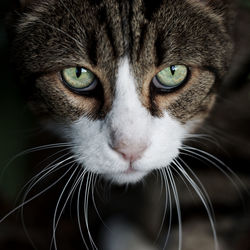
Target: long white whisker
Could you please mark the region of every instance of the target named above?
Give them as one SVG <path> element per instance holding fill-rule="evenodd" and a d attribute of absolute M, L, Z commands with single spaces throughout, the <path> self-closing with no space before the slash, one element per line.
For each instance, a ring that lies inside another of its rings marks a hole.
<path fill-rule="evenodd" d="M 157 241 L 160 236 L 160 234 L 162 230 L 166 216 L 168 210 L 169 212 L 169 217 L 168 228 L 166 238 L 165 240 L 163 249 L 165 249 L 169 239 L 171 230 L 172 222 L 172 201 L 168 179 L 164 170 L 160 169 L 159 169 L 161 176 L 161 180 L 163 177 L 163 182 L 165 186 L 165 203 L 164 212 L 162 220 L 159 231 L 157 235 L 156 240 Z M 169 211 L 168 209 L 169 207 Z"/>
<path fill-rule="evenodd" d="M 211 144 L 215 144 L 218 148 L 222 149 L 221 145 L 219 144 L 218 140 L 210 135 L 206 134 L 188 134 L 184 137 L 189 141 L 192 141 L 201 143 L 201 140 L 207 141 L 211 143 Z M 197 140 L 198 139 L 200 140 Z"/>
<path fill-rule="evenodd" d="M 91 173 L 89 173 L 86 184 L 85 194 L 84 203 L 84 216 L 87 230 L 90 242 L 93 249 L 98 249 L 94 242 L 89 228 L 88 217 L 88 205 L 89 197 L 90 187 L 91 179 L 93 174 Z"/>
<path fill-rule="evenodd" d="M 179 199 L 178 194 L 177 188 L 175 182 L 171 169 L 168 167 L 167 166 L 166 171 L 168 174 L 169 179 L 172 189 L 176 205 L 177 214 L 179 227 L 179 244 L 178 249 L 181 250 L 182 248 L 182 223 L 181 212 Z"/>
<path fill-rule="evenodd" d="M 59 178 L 53 183 L 40 192 L 29 199 L 16 207 L 4 216 L 0 221 L 1 224 L 7 217 L 8 217 L 19 209 L 35 199 L 50 189 L 54 186 L 61 180 L 65 177 L 68 172 L 72 169 L 72 167 L 70 168 Z"/>
<path fill-rule="evenodd" d="M 0 179 L 2 178 L 7 168 L 18 158 L 31 153 L 43 150 L 58 148 L 65 147 L 69 147 L 73 146 L 73 144 L 67 143 L 57 143 L 55 144 L 49 144 L 40 146 L 27 149 L 17 154 L 8 161 L 1 172 Z"/>
<path fill-rule="evenodd" d="M 105 228 L 109 230 L 110 232 L 111 230 L 106 224 L 103 220 L 100 214 L 95 201 L 94 193 L 94 189 L 96 182 L 96 181 L 98 177 L 97 175 L 93 177 L 96 177 L 93 179 L 92 186 L 93 186 L 92 190 L 91 194 L 92 192 L 92 200 L 94 207 L 95 210 L 98 216 Z"/>
<path fill-rule="evenodd" d="M 235 182 L 234 180 L 235 179 L 240 186 L 246 190 L 248 190 L 247 189 L 244 184 L 238 176 L 225 164 L 217 158 L 214 156 L 202 150 L 197 149 L 192 147 L 190 147 L 184 146 L 186 147 L 182 147 L 182 150 L 188 153 L 185 155 L 188 155 L 195 158 L 199 159 L 199 157 L 210 163 L 211 165 L 215 167 L 223 173 L 230 181 L 238 192 L 241 197 L 242 197 L 241 191 L 240 190 L 238 186 Z M 217 164 L 215 163 L 217 162 L 222 166 L 226 168 L 226 169 L 232 176 L 231 176 L 221 167 Z M 182 152 L 180 153 L 184 155 L 186 154 Z M 233 175 L 234 179 L 232 178 Z"/>
<path fill-rule="evenodd" d="M 75 158 L 72 156 L 56 164 L 51 166 L 48 170 L 48 171 L 43 174 L 43 175 L 32 182 L 29 186 L 24 195 L 23 201 L 24 200 L 25 200 L 28 194 L 38 183 L 49 175 L 61 169 L 62 168 L 63 168 L 68 165 L 75 162 L 75 160 L 69 162 L 65 165 L 62 165 L 64 163 L 73 158 Z M 59 167 L 61 165 L 63 166 Z"/>
<path fill-rule="evenodd" d="M 25 184 L 21 191 L 22 192 L 27 186 L 27 188 L 26 192 L 28 193 L 32 188 L 32 186 L 34 186 L 43 179 L 47 176 L 54 172 L 55 168 L 56 170 L 56 171 L 62 168 L 63 166 L 59 168 L 57 167 L 63 164 L 65 162 L 75 157 L 71 156 L 57 163 L 56 162 L 61 159 L 65 157 L 67 154 L 60 157 L 51 163 L 45 168 L 42 170 L 36 175 L 29 180 L 27 184 Z"/>
<path fill-rule="evenodd" d="M 74 157 L 68 157 L 67 159 L 56 164 L 53 164 L 55 165 L 50 167 L 52 168 L 46 169 L 49 171 L 45 172 L 39 179 L 37 176 L 40 176 L 38 175 L 34 176 L 38 178 L 37 179 L 36 181 L 34 180 L 29 186 L 27 190 L 24 195 L 22 202 L 23 203 L 24 203 L 27 197 L 29 192 L 34 188 L 34 186 L 49 175 L 56 171 L 57 171 L 66 166 L 69 164 L 73 163 L 71 162 L 70 162 L 66 165 L 62 165 L 61 167 L 57 167 L 60 165 L 72 158 Z M 25 233 L 31 243 L 33 247 L 34 248 L 36 249 L 32 240 L 30 237 L 24 221 L 24 208 L 22 205 L 21 210 L 21 219 L 24 230 Z M 40 171 L 43 172 L 45 171 Z"/>
<path fill-rule="evenodd" d="M 77 217 L 78 225 L 81 237 L 84 244 L 86 248 L 86 250 L 89 250 L 88 246 L 85 239 L 84 240 L 84 236 L 83 234 L 81 222 L 80 217 L 80 197 L 83 183 L 85 175 L 86 175 L 87 171 L 86 171 L 82 177 L 79 187 L 77 199 Z"/>
<path fill-rule="evenodd" d="M 163 249 L 167 248 L 166 247 L 170 236 L 172 224 L 172 200 L 171 191 L 168 179 L 168 177 L 167 173 L 165 169 L 163 169 L 162 172 L 164 179 L 165 184 L 168 192 L 169 206 L 169 219 L 167 235 L 164 245 L 164 248 Z"/>
<path fill-rule="evenodd" d="M 73 172 L 67 181 L 58 199 L 55 210 L 53 220 L 53 235 L 52 237 L 51 248 L 53 244 L 55 248 L 55 250 L 57 250 L 56 232 L 58 221 L 56 220 L 57 216 L 57 212 L 63 195 L 70 182 L 74 175 L 77 170 L 77 168 L 75 168 Z M 73 168 L 75 164 L 73 164 L 71 168 Z"/>
<path fill-rule="evenodd" d="M 181 158 L 178 159 L 182 162 L 180 163 L 179 163 L 177 159 L 176 160 L 176 164 L 181 167 L 183 168 L 183 166 L 181 164 L 182 163 L 188 170 L 192 175 L 194 177 L 198 184 L 201 189 L 202 192 L 205 197 L 208 204 L 210 208 L 210 210 L 213 216 L 213 218 L 215 217 L 214 214 L 214 212 L 211 200 L 206 190 L 206 189 L 202 183 L 199 179 L 197 175 L 194 172 L 187 164 L 188 163 L 184 162 Z"/>
<path fill-rule="evenodd" d="M 84 175 L 86 172 L 84 169 L 83 172 L 81 172 L 77 175 L 76 179 L 73 184 L 70 191 L 69 192 L 67 196 L 63 206 L 61 210 L 61 211 L 57 217 L 57 221 L 55 226 L 55 230 L 57 229 L 59 221 L 62 215 L 63 211 L 64 211 L 69 199 L 70 199 L 70 198 L 79 184 L 81 180 L 82 176 L 84 176 Z M 75 168 L 79 168 L 79 164 L 78 166 Z M 80 172 L 82 169 L 80 166 L 80 168 Z"/>
<path fill-rule="evenodd" d="M 206 158 L 209 157 L 220 164 L 228 170 L 232 175 L 243 187 L 245 186 L 244 184 L 235 172 L 223 162 L 221 160 L 209 153 L 200 149 L 195 148 L 193 147 L 187 146 L 183 146 L 182 149 L 187 151 L 188 152 L 194 153 L 194 151 L 201 153 L 207 156 L 205 159 L 204 157 L 204 159 L 208 161 L 214 165 L 216 164 L 214 163 L 208 158 Z M 200 156 L 203 156 L 201 155 L 197 154 Z"/>
<path fill-rule="evenodd" d="M 176 172 L 181 174 L 183 175 L 193 188 L 196 193 L 199 197 L 203 204 L 207 212 L 210 223 L 211 226 L 214 239 L 214 246 L 216 250 L 218 250 L 219 249 L 217 236 L 214 219 L 214 216 L 213 209 L 211 213 L 211 204 L 208 203 L 211 201 L 207 201 L 207 199 L 205 195 L 203 194 L 201 189 L 200 188 L 193 180 L 181 165 L 176 162 L 173 162 L 173 163 L 177 168 L 178 169 L 173 168 Z M 178 171 L 179 169 L 179 172 Z"/>

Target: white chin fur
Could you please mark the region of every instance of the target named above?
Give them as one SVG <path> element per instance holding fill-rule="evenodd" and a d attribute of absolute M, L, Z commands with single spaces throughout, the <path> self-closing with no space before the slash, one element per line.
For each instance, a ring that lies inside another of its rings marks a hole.
<path fill-rule="evenodd" d="M 133 184 L 138 182 L 142 180 L 148 173 L 149 172 L 136 171 L 135 172 L 127 173 L 122 173 L 108 174 L 104 174 L 103 177 L 107 180 L 120 185 L 127 184 Z"/>

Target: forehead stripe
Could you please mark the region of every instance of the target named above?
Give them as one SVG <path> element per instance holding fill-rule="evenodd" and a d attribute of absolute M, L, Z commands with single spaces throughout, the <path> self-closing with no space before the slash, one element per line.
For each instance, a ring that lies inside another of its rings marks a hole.
<path fill-rule="evenodd" d="M 97 55 L 97 40 L 96 35 L 94 31 L 88 33 L 87 50 L 88 57 L 90 61 L 93 65 L 97 65 L 97 60 L 98 62 Z"/>
<path fill-rule="evenodd" d="M 158 31 L 158 32 L 155 42 L 155 51 L 156 53 L 155 64 L 157 67 L 161 65 L 163 63 L 165 56 L 165 55 L 167 51 L 166 47 L 163 46 L 164 42 L 164 37 L 161 32 Z"/>
<path fill-rule="evenodd" d="M 163 1 L 164 0 L 144 0 L 143 3 L 144 1 L 145 14 L 145 18 L 149 20 L 151 20 L 153 15 L 155 14 L 160 7 Z"/>
<path fill-rule="evenodd" d="M 148 28 L 148 26 L 149 25 L 145 24 L 143 26 L 142 24 L 141 30 L 141 34 L 139 42 L 139 46 L 137 56 L 137 61 L 138 61 L 141 55 L 142 50 L 144 46 L 144 43 L 145 41 Z"/>

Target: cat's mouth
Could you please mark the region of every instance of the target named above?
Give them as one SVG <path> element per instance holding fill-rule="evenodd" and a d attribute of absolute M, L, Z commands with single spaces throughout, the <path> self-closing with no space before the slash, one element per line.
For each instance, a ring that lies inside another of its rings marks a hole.
<path fill-rule="evenodd" d="M 127 170 L 122 171 L 111 174 L 105 175 L 106 178 L 109 179 L 118 184 L 125 184 L 132 183 L 130 184 L 136 183 L 145 177 L 149 172 L 150 171 L 144 171 L 133 168 L 132 164 L 131 163 L 127 169 Z"/>
<path fill-rule="evenodd" d="M 137 172 L 139 171 L 132 168 L 130 168 L 128 169 L 122 173 L 126 174 L 132 174 Z"/>
<path fill-rule="evenodd" d="M 122 172 L 125 174 L 132 174 L 137 172 L 139 171 L 134 168 L 133 167 L 132 163 L 130 163 L 128 169 Z"/>

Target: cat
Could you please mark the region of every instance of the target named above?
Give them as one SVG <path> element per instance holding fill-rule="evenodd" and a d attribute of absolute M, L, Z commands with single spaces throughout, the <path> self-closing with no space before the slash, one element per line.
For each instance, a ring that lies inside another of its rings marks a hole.
<path fill-rule="evenodd" d="M 140 182 L 153 171 L 158 170 L 164 178 L 168 194 L 172 190 L 178 213 L 177 215 L 180 224 L 180 211 L 174 175 L 175 171 L 181 174 L 197 192 L 208 213 L 215 242 L 214 248 L 218 249 L 213 219 L 208 200 L 201 187 L 190 178 L 185 164 L 178 157 L 181 151 L 188 155 L 193 149 L 185 145 L 185 141 L 193 136 L 197 128 L 201 126 L 215 103 L 217 91 L 230 66 L 234 50 L 233 27 L 235 19 L 234 2 L 229 0 L 200 1 L 188 0 L 134 0 L 128 1 L 106 0 L 92 0 L 20 1 L 20 9 L 10 17 L 11 28 L 10 35 L 12 42 L 12 59 L 20 79 L 22 89 L 32 110 L 37 114 L 45 126 L 64 140 L 71 153 L 67 160 L 72 161 L 70 169 L 82 169 L 76 183 L 80 184 L 87 173 L 100 176 L 108 182 L 120 185 L 134 184 Z M 181 240 L 174 249 L 181 248 Z M 117 238 L 127 230 L 122 229 Z M 118 228 L 126 223 L 118 222 Z M 135 232 L 127 225 L 128 231 Z M 162 248 L 166 247 L 165 239 Z M 116 220 L 113 225 L 117 226 Z"/>

